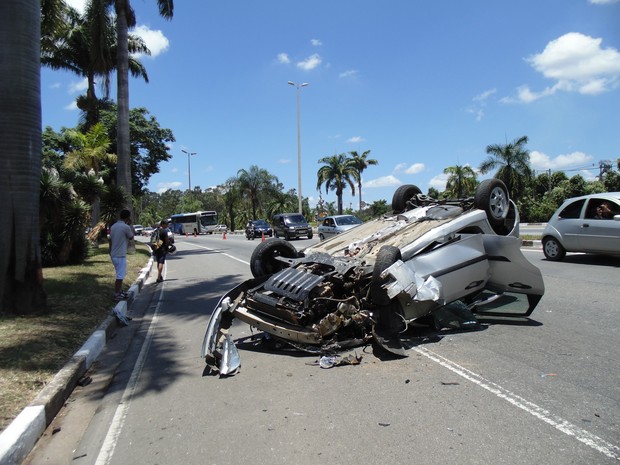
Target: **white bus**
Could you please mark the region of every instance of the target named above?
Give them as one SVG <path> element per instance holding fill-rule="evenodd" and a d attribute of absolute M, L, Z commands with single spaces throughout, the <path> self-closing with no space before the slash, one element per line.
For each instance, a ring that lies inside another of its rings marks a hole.
<path fill-rule="evenodd" d="M 170 229 L 177 234 L 213 234 L 218 225 L 218 217 L 216 211 L 198 211 L 198 212 L 177 214 L 170 216 Z"/>

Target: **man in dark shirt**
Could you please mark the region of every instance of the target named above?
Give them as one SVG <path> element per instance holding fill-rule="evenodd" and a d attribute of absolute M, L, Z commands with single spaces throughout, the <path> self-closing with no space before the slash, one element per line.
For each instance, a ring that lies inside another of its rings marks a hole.
<path fill-rule="evenodd" d="M 160 244 L 153 253 L 156 260 L 158 274 L 156 282 L 159 283 L 163 281 L 163 270 L 167 254 L 171 244 L 170 241 L 170 231 L 168 228 L 168 220 L 165 219 L 160 222 L 160 226 L 156 232 L 155 243 Z"/>

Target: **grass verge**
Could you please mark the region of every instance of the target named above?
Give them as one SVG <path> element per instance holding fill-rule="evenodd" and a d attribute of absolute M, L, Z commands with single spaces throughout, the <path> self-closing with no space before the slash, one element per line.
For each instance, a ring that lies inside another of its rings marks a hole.
<path fill-rule="evenodd" d="M 0 316 L 0 431 L 4 430 L 10 423 L 35 397 L 82 345 L 99 325 L 110 313 L 116 303 L 113 299 L 114 268 L 110 260 L 108 244 L 103 244 L 96 248 L 91 249 L 85 262 L 79 265 L 43 269 L 44 287 L 48 295 L 48 310 L 42 314 L 22 316 Z M 131 286 L 150 259 L 150 251 L 147 245 L 136 242 L 136 252 L 128 255 L 127 275 L 124 281 L 125 287 Z"/>

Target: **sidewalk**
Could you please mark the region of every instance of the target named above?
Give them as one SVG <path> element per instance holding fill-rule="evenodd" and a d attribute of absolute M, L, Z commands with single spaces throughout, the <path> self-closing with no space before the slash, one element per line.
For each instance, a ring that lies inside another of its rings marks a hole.
<path fill-rule="evenodd" d="M 26 407 L 0 435 L 0 465 L 19 465 L 29 454 L 48 426 L 56 416 L 78 383 L 101 353 L 109 340 L 118 328 L 126 325 L 126 317 L 128 309 L 142 289 L 150 273 L 154 261 L 152 257 L 128 291 L 129 296 L 127 300 L 118 302 L 110 314 L 69 361 L 35 398 L 31 404 Z"/>

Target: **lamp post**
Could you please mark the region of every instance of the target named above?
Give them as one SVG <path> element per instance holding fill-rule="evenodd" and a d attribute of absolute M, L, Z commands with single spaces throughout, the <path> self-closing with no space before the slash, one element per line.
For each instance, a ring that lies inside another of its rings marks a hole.
<path fill-rule="evenodd" d="M 198 154 L 195 152 L 189 152 L 185 150 L 182 150 L 183 153 L 187 154 L 188 158 L 188 183 L 190 193 L 191 191 L 191 173 L 190 160 L 190 156 Z"/>
<path fill-rule="evenodd" d="M 297 113 L 298 153 L 298 207 L 299 213 L 302 213 L 302 195 L 301 172 L 301 156 L 300 133 L 300 88 L 308 85 L 308 83 L 297 84 L 291 81 L 288 81 L 288 84 L 296 87 L 297 107 Z"/>

